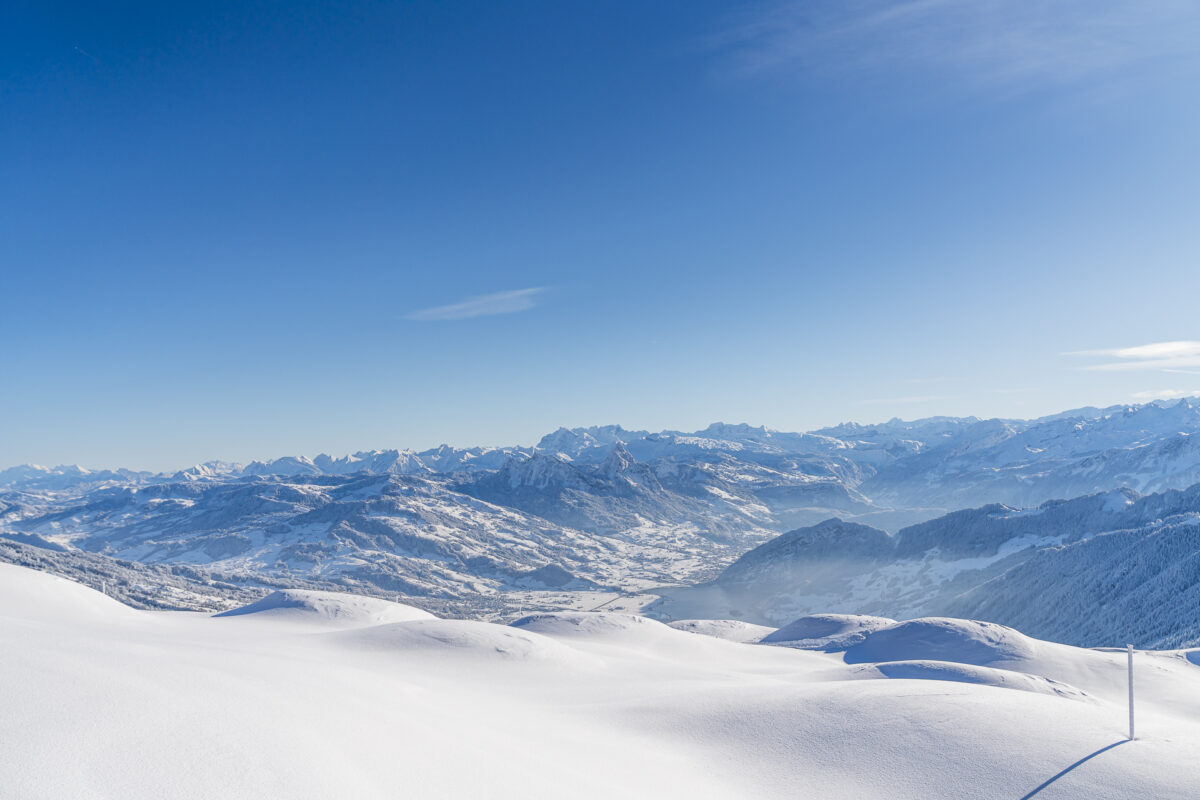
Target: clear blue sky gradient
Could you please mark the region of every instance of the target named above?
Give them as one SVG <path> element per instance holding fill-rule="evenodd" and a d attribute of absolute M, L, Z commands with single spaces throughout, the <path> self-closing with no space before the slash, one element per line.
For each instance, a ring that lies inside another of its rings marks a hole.
<path fill-rule="evenodd" d="M 1110 354 L 1064 355 L 1200 337 L 1200 57 L 1200 4 L 1172 2 L 833 2 L 732 4 L 672 2 L 7 4 L 0 13 L 0 331 L 5 366 L 0 394 L 0 467 L 24 461 L 170 469 L 200 461 L 441 444 L 528 444 L 553 427 L 617 422 L 628 427 L 694 429 L 718 419 L 796 430 L 844 421 L 947 414 L 1023 416 L 1200 390 L 1200 369 L 1189 361 L 1101 370 Z"/>

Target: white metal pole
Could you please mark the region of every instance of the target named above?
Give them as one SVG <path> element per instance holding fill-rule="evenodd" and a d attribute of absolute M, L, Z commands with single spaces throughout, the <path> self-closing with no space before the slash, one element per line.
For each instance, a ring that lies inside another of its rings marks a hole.
<path fill-rule="evenodd" d="M 1134 714 L 1134 694 L 1133 661 L 1134 650 L 1132 644 L 1127 644 L 1128 668 L 1128 688 L 1129 710 L 1129 740 L 1135 739 Z"/>

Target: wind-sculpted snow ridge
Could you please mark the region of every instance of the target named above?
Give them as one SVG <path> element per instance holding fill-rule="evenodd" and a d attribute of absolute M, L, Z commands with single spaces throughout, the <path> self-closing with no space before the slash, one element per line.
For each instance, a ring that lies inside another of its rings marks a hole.
<path fill-rule="evenodd" d="M 429 612 L 411 606 L 379 599 L 342 593 L 305 590 L 278 590 L 251 604 L 215 615 L 219 617 L 245 617 L 264 618 L 337 627 L 360 627 L 435 618 Z"/>
<path fill-rule="evenodd" d="M 1014 662 L 1028 660 L 1035 655 L 1033 641 L 1011 628 L 991 623 L 945 618 L 923 618 L 892 624 L 871 630 L 861 641 L 847 648 L 844 655 L 846 663 L 855 664 L 868 662 L 904 661 L 916 659 L 929 659 L 981 666 L 986 666 L 999 662 Z"/>
<path fill-rule="evenodd" d="M 393 798 L 401 786 L 405 797 L 754 798 L 814 797 L 905 798 L 1020 797 L 1047 786 L 1046 796 L 1077 800 L 1099 797 L 1189 798 L 1200 783 L 1200 669 L 1182 652 L 1138 652 L 1138 741 L 1125 745 L 1125 654 L 1057 645 L 961 620 L 920 620 L 871 630 L 857 653 L 888 660 L 847 663 L 846 654 L 737 643 L 614 613 L 532 615 L 518 626 L 429 618 L 334 630 L 299 626 L 266 612 L 235 618 L 132 610 L 86 588 L 34 571 L 0 564 L 0 699 L 1 793 L 26 800 L 91 797 L 155 800 L 165 797 Z M 247 752 L 270 769 L 247 768 Z"/>
<path fill-rule="evenodd" d="M 804 649 L 816 649 L 830 651 L 845 650 L 865 640 L 870 633 L 895 624 L 895 620 L 864 615 L 832 614 L 812 614 L 797 619 L 763 637 L 760 643 Z"/>
<path fill-rule="evenodd" d="M 745 643 L 759 643 L 776 630 L 768 626 L 757 625 L 736 620 L 680 620 L 667 623 L 669 627 L 685 632 L 709 636 L 730 641 Z"/>
<path fill-rule="evenodd" d="M 625 641 L 635 641 L 675 635 L 674 630 L 660 622 L 636 615 L 608 612 L 549 612 L 526 616 L 511 623 L 511 627 L 541 634 L 562 637 L 575 637 L 580 636 L 589 638 Z"/>

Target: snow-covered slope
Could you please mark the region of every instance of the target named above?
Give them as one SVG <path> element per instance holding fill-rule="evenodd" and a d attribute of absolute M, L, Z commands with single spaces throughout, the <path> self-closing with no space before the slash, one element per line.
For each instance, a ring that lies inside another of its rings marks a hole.
<path fill-rule="evenodd" d="M 429 612 L 402 604 L 369 597 L 340 593 L 305 590 L 277 590 L 258 601 L 218 614 L 217 617 L 244 617 L 265 618 L 311 625 L 353 628 L 435 618 Z"/>
<path fill-rule="evenodd" d="M 1138 652 L 1138 740 L 1126 743 L 1124 655 L 1049 644 L 1000 627 L 943 618 L 873 628 L 857 645 L 821 651 L 738 643 L 616 614 L 538 615 L 511 627 L 466 620 L 419 619 L 344 629 L 298 626 L 268 615 L 225 617 L 130 610 L 90 590 L 44 574 L 0 564 L 0 687 L 3 794 L 25 800 L 76 797 L 168 800 L 187 797 L 387 798 L 512 797 L 794 798 L 938 798 L 1043 796 L 1074 800 L 1108 797 L 1187 798 L 1200 783 L 1200 669 L 1182 652 Z"/>
<path fill-rule="evenodd" d="M 996 577 L 957 596 L 942 606 L 942 612 L 1002 621 L 1056 641 L 1114 644 L 1127 640 L 1154 647 L 1188 647 L 1200 644 L 1200 507 L 1127 529 L 1102 532 L 1063 546 L 1042 549 Z"/>
<path fill-rule="evenodd" d="M 758 625 L 737 620 L 679 620 L 668 623 L 669 627 L 686 632 L 714 637 L 735 642 L 752 643 L 759 642 L 776 630 L 768 626 Z"/>
<path fill-rule="evenodd" d="M 125 604 L 137 608 L 220 611 L 251 601 L 263 593 L 261 589 L 237 585 L 220 579 L 202 567 L 183 564 L 143 564 L 121 560 L 97 554 L 51 547 L 44 541 L 37 545 L 0 538 L 0 563 L 21 566 L 64 577 L 92 587 Z"/>
<path fill-rule="evenodd" d="M 419 597 L 454 598 L 484 594 L 504 586 L 536 587 L 542 578 L 553 578 L 550 589 L 578 579 L 582 585 L 671 581 L 678 572 L 673 565 L 730 547 L 713 542 L 693 525 L 615 537 L 586 532 L 472 497 L 441 476 L 355 474 L 350 476 L 177 483 L 107 489 L 85 495 L 69 505 L 22 509 L 9 515 L 6 532 L 58 545 L 144 563 L 201 565 L 210 573 L 241 582 L 292 578 L 326 588 L 366 588 Z"/>

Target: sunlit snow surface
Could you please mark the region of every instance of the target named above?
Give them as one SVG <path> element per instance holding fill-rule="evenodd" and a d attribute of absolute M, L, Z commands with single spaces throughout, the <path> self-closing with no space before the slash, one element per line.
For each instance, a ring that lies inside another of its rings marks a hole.
<path fill-rule="evenodd" d="M 772 629 L 715 621 L 667 624 L 619 613 L 537 613 L 509 625 L 439 619 L 397 604 L 323 592 L 288 592 L 232 616 L 133 610 L 76 583 L 17 567 L 0 564 L 0 796 L 18 798 L 778 797 L 897 798 L 1022 798 L 1072 798 L 1195 797 L 1200 781 L 1200 671 L 1194 652 L 1138 652 L 1138 741 L 1118 745 L 1126 731 L 1125 654 L 1041 642 L 1002 626 L 940 618 L 907 621 L 825 616 L 801 622 L 776 645 L 742 643 Z"/>

